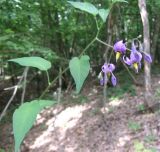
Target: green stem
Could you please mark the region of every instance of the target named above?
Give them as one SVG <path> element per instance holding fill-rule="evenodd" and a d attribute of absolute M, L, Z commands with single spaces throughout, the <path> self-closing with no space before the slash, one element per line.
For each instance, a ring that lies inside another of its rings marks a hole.
<path fill-rule="evenodd" d="M 40 99 L 42 99 L 47 92 L 53 85 L 58 79 L 59 77 L 59 75 L 51 82 L 50 83 L 45 90 L 44 90 L 39 98 Z M 61 74 L 63 74 L 70 68 L 68 67 L 64 69 Z"/>
<path fill-rule="evenodd" d="M 59 75 L 51 82 L 50 83 L 47 87 L 42 93 L 39 98 L 40 99 L 42 99 L 47 92 L 53 85 L 58 79 L 59 77 Z M 100 30 L 100 28 L 97 32 L 97 33 L 95 37 L 85 48 L 81 53 L 79 56 L 80 57 L 84 54 L 91 45 L 95 42 Z M 69 66 L 65 68 L 61 73 L 62 76 L 69 68 Z"/>
<path fill-rule="evenodd" d="M 101 40 L 97 37 L 96 36 L 96 40 L 102 44 L 103 44 L 107 46 L 112 48 L 113 50 L 113 46 L 110 45 Z M 132 50 L 128 48 L 126 48 L 127 50 L 131 52 Z M 142 51 L 141 51 L 141 52 L 145 53 Z"/>
<path fill-rule="evenodd" d="M 122 62 L 122 63 L 131 77 L 136 84 L 137 82 L 137 81 L 133 75 L 125 64 Z"/>
<path fill-rule="evenodd" d="M 99 28 L 98 22 L 96 17 L 95 16 L 95 20 L 97 28 L 97 32 L 95 38 L 93 38 L 93 39 L 85 48 L 81 53 L 79 56 L 80 58 L 87 50 L 96 40 L 102 43 L 104 43 L 104 42 L 98 39 L 98 36 L 100 32 L 100 30 L 102 26 L 102 24 Z M 58 79 L 59 78 L 59 74 L 52 82 L 50 82 L 46 89 L 43 91 L 39 98 L 40 99 L 42 99 L 47 92 L 53 85 Z M 65 68 L 61 73 L 62 76 L 69 68 L 69 66 Z M 112 47 L 113 49 L 113 47 L 109 45 L 109 47 Z M 48 75 L 47 77 L 49 78 Z"/>
<path fill-rule="evenodd" d="M 96 41 L 96 36 L 85 48 L 81 53 L 79 56 L 80 57 L 84 54 L 89 47 Z"/>
<path fill-rule="evenodd" d="M 102 44 L 112 48 L 113 50 L 113 46 L 110 45 L 102 41 L 97 37 L 96 36 L 96 40 Z"/>
<path fill-rule="evenodd" d="M 95 15 L 95 19 L 94 17 L 96 24 L 97 29 L 99 32 L 100 28 L 98 24 L 98 22 L 96 17 Z"/>
<path fill-rule="evenodd" d="M 48 71 L 46 71 L 47 78 L 48 82 L 48 85 L 50 85 L 50 80 Z"/>

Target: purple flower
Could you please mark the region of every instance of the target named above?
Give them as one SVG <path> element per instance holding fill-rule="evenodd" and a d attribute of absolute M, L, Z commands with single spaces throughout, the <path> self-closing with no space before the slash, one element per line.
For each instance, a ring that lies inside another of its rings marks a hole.
<path fill-rule="evenodd" d="M 116 42 L 113 47 L 114 50 L 116 54 L 116 62 L 120 57 L 122 53 L 123 55 L 126 51 L 126 46 L 124 42 L 123 41 L 123 40 Z"/>
<path fill-rule="evenodd" d="M 152 63 L 152 58 L 150 54 L 148 54 L 144 53 L 144 61 L 145 59 L 148 63 Z"/>
<path fill-rule="evenodd" d="M 133 45 L 132 44 L 131 55 L 130 53 L 130 58 L 126 57 L 127 58 L 123 57 L 123 61 L 128 65 L 129 65 L 135 69 L 138 74 L 138 69 L 142 68 L 141 67 L 142 54 L 135 49 L 137 48 Z"/>
<path fill-rule="evenodd" d="M 102 67 L 102 71 L 100 73 L 98 77 L 100 80 L 100 84 L 103 85 L 107 83 L 109 77 L 111 76 L 111 81 L 114 87 L 117 83 L 117 82 L 116 78 L 113 73 L 113 72 L 115 69 L 115 65 L 113 64 L 109 64 L 105 63 Z"/>
<path fill-rule="evenodd" d="M 143 45 L 140 43 L 139 49 L 141 53 L 142 51 L 144 59 L 144 60 L 148 62 L 148 63 L 152 63 L 152 58 L 150 54 L 146 53 L 143 51 L 144 49 Z"/>

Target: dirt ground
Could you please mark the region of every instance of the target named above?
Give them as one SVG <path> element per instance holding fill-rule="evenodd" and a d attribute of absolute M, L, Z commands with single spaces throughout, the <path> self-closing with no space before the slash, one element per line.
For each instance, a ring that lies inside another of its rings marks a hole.
<path fill-rule="evenodd" d="M 142 87 L 136 87 L 136 95 L 132 97 L 129 93 L 124 93 L 123 98 L 119 99 L 113 99 L 106 103 L 104 107 L 100 106 L 103 100 L 103 91 L 102 87 L 93 85 L 88 87 L 84 88 L 81 96 L 66 97 L 66 101 L 60 104 L 48 109 L 43 110 L 38 116 L 37 120 L 34 126 L 29 133 L 25 139 L 21 148 L 21 152 L 160 152 L 160 111 L 153 112 L 149 111 L 143 111 L 143 107 L 142 105 L 144 101 L 144 91 Z M 0 149 L 6 149 L 6 152 L 12 151 L 13 143 L 13 137 L 12 133 L 11 124 L 8 123 L 0 127 Z M 160 85 L 160 76 L 155 76 L 152 83 L 153 85 L 153 94 Z M 81 98 L 81 104 L 76 102 Z M 141 112 L 138 111 L 142 110 Z"/>

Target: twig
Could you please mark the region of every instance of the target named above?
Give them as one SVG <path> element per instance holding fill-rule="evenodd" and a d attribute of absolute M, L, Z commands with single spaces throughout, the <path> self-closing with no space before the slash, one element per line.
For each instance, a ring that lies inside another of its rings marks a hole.
<path fill-rule="evenodd" d="M 14 88 L 14 90 L 12 95 L 7 104 L 2 112 L 0 116 L 0 121 L 1 121 L 5 114 L 9 106 L 13 100 L 21 83 L 23 79 L 25 74 L 25 69 L 20 79 L 17 84 Z M 11 88 L 7 88 L 8 90 L 13 88 L 14 87 L 9 87 Z"/>
<path fill-rule="evenodd" d="M 138 84 L 137 81 L 133 75 L 125 64 L 121 61 L 124 66 L 131 77 L 136 84 Z"/>
<path fill-rule="evenodd" d="M 58 102 L 59 104 L 61 100 L 61 95 L 62 81 L 62 75 L 61 74 L 62 70 L 60 66 L 59 71 L 59 82 L 58 95 L 58 100 L 57 98 Z"/>
<path fill-rule="evenodd" d="M 24 71 L 24 77 L 23 82 L 24 82 L 23 86 L 23 90 L 21 98 L 21 104 L 23 104 L 26 90 L 27 76 L 29 69 L 29 67 L 26 67 Z"/>
<path fill-rule="evenodd" d="M 111 48 L 112 48 L 114 47 L 102 41 L 97 37 L 96 36 L 96 40 L 101 43 Z"/>

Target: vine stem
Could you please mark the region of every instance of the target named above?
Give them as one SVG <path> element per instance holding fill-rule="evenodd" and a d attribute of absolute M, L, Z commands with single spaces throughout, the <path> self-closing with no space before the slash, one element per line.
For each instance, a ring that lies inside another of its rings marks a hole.
<path fill-rule="evenodd" d="M 96 40 L 102 44 L 103 44 L 113 49 L 113 46 L 110 45 L 101 40 L 97 37 L 96 36 Z M 126 48 L 127 50 L 131 52 L 132 50 L 128 48 Z M 139 51 L 141 52 L 147 54 L 143 51 Z"/>
<path fill-rule="evenodd" d="M 23 80 L 24 78 L 23 83 L 24 83 L 23 86 L 23 90 L 21 98 L 21 104 L 23 104 L 25 96 L 26 91 L 27 77 L 29 69 L 29 67 L 26 67 L 24 71 L 24 76 Z"/>
<path fill-rule="evenodd" d="M 42 93 L 39 98 L 39 100 L 42 99 L 47 92 L 59 78 L 59 75 L 51 82 L 50 83 Z M 70 67 L 66 67 L 62 72 L 61 75 L 65 73 L 69 68 Z"/>
<path fill-rule="evenodd" d="M 49 86 L 50 84 L 50 80 L 48 71 L 46 71 L 47 78 L 48 84 Z"/>
<path fill-rule="evenodd" d="M 131 77 L 136 84 L 137 82 L 137 81 L 133 75 L 125 64 L 121 61 L 124 66 Z"/>
<path fill-rule="evenodd" d="M 50 83 L 47 87 L 42 93 L 39 98 L 39 100 L 42 99 L 47 92 L 59 78 L 59 75 L 51 82 Z M 81 53 L 79 56 L 80 57 L 84 54 L 91 45 L 95 42 L 97 37 L 99 34 L 100 28 L 97 32 L 96 36 L 95 37 L 85 48 Z M 62 76 L 69 68 L 69 66 L 65 68 L 61 73 Z"/>
<path fill-rule="evenodd" d="M 98 36 L 100 32 L 100 30 L 102 26 L 99 27 L 98 22 L 96 18 L 97 17 L 94 18 L 96 23 L 97 31 L 95 38 L 92 39 L 92 40 L 85 48 L 80 54 L 79 56 L 80 58 L 95 41 L 101 42 L 100 43 L 105 45 L 113 49 L 113 46 L 110 45 L 102 41 L 98 38 Z M 42 93 L 39 98 L 40 99 L 42 99 L 45 95 L 47 92 L 59 78 L 59 74 L 53 81 L 49 83 L 49 84 L 46 88 Z M 128 67 L 125 66 L 125 67 L 135 82 L 135 80 L 136 80 L 129 70 Z M 65 68 L 61 73 L 62 76 L 69 68 L 69 66 Z M 131 51 L 131 50 L 127 48 L 127 50 Z"/>
<path fill-rule="evenodd" d="M 97 37 L 96 36 L 96 40 L 102 44 L 103 44 L 113 49 L 113 46 L 110 45 L 102 41 Z"/>

